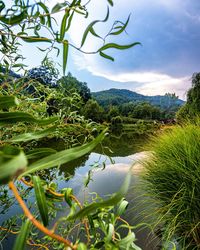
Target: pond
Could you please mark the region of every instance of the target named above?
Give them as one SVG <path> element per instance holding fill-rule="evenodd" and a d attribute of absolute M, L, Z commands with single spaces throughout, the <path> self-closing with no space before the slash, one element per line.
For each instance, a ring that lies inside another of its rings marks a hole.
<path fill-rule="evenodd" d="M 137 136 L 130 133 L 119 136 L 111 135 L 104 140 L 103 145 L 99 145 L 93 152 L 77 160 L 61 166 L 59 171 L 57 172 L 52 171 L 50 175 L 53 180 L 57 183 L 59 190 L 65 187 L 69 187 L 73 188 L 75 194 L 81 202 L 91 193 L 95 192 L 104 197 L 117 191 L 118 191 L 123 182 L 124 179 L 129 168 L 140 155 L 147 140 L 145 137 Z M 137 197 L 141 193 L 137 190 L 138 174 L 133 174 L 130 188 L 126 198 L 130 203 L 124 217 L 131 225 L 135 225 L 141 222 L 141 216 L 139 216 L 140 211 L 137 208 Z M 147 229 L 138 230 L 133 230 L 136 234 L 137 240 L 136 244 L 140 246 L 144 250 L 151 250 L 159 249 L 157 242 Z M 7 206 L 1 201 L 0 212 L 1 210 L 0 225 L 7 219 L 14 215 L 20 214 L 21 210 L 16 203 L 12 199 L 8 199 Z M 0 249 L 11 249 L 14 241 L 14 236 L 10 236 L 2 242 L 0 238 Z M 32 190 L 28 190 L 26 199 L 30 204 L 34 202 Z M 91 176 L 89 181 L 88 177 L 88 172 Z"/>

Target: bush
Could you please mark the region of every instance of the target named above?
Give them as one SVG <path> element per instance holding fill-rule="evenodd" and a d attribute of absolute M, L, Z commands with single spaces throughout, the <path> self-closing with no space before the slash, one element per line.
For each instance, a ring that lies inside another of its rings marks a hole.
<path fill-rule="evenodd" d="M 146 194 L 153 199 L 154 206 L 153 211 L 155 215 L 155 225 L 161 225 L 163 232 L 162 237 L 165 242 L 173 241 L 174 239 L 179 243 L 181 247 L 180 249 L 200 249 L 200 228 L 199 224 L 200 220 L 200 197 L 199 199 L 200 189 L 200 128 L 197 126 L 189 124 L 184 127 L 176 127 L 152 141 L 150 145 L 152 152 L 153 150 L 152 157 L 144 163 L 146 170 L 143 177 Z"/>

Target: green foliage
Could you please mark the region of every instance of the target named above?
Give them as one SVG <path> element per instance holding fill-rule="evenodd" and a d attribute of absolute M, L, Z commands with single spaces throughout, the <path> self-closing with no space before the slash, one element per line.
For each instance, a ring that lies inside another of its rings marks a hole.
<path fill-rule="evenodd" d="M 12 179 L 16 177 L 22 172 L 26 169 L 27 164 L 27 160 L 25 155 L 23 151 L 17 148 L 9 146 L 4 146 L 4 147 L 0 149 L 0 172 L 1 170 L 0 183 L 2 184 L 6 183 Z"/>
<path fill-rule="evenodd" d="M 90 1 L 85 4 L 84 1 L 80 0 L 67 1 L 62 3 L 56 3 L 51 11 L 44 0 L 40 1 L 36 1 L 32 4 L 25 0 L 13 2 L 11 8 L 7 8 L 5 1 L 1 1 L 1 6 L 0 27 L 2 31 L 0 43 L 2 45 L 0 51 L 4 56 L 3 61 L 5 68 L 9 69 L 13 67 L 15 68 L 22 69 L 27 66 L 22 63 L 23 59 L 20 53 L 19 48 L 22 41 L 29 43 L 44 43 L 48 46 L 45 49 L 39 48 L 40 51 L 45 52 L 47 56 L 52 50 L 56 50 L 59 56 L 60 51 L 60 45 L 62 45 L 63 65 L 63 73 L 65 76 L 69 47 L 73 47 L 77 50 L 82 52 L 81 48 L 76 46 L 68 41 L 68 32 L 76 14 L 87 18 L 89 14 L 87 10 Z M 139 44 L 138 42 L 126 45 L 120 45 L 113 43 L 106 43 L 106 39 L 111 36 L 119 35 L 124 32 L 128 24 L 130 18 L 124 23 L 120 21 L 115 21 L 109 32 L 103 37 L 97 34 L 95 30 L 95 25 L 101 22 L 107 22 L 109 18 L 109 7 L 104 20 L 96 20 L 91 22 L 83 33 L 81 44 L 82 47 L 86 41 L 89 33 L 102 41 L 102 46 L 95 51 L 84 51 L 84 53 L 95 53 L 107 59 L 111 58 L 105 55 L 102 51 L 113 48 L 121 50 L 130 48 Z M 57 13 L 61 14 L 62 21 L 60 27 L 56 23 L 54 16 Z M 113 7 L 113 2 L 108 0 L 109 5 Z M 115 28 L 119 24 L 121 25 L 116 32 Z"/>
<path fill-rule="evenodd" d="M 24 250 L 26 246 L 26 241 L 30 232 L 31 224 L 31 222 L 28 218 L 23 224 L 21 228 L 20 233 L 17 237 L 16 241 L 15 242 L 15 246 L 14 244 L 13 250 L 17 250 L 19 249 Z"/>
<path fill-rule="evenodd" d="M 75 77 L 73 77 L 71 73 L 68 73 L 68 75 L 61 78 L 58 82 L 59 85 L 65 95 L 69 95 L 74 92 L 78 92 L 83 100 L 84 103 L 86 103 L 91 97 L 90 89 L 87 87 L 87 83 L 78 81 Z"/>
<path fill-rule="evenodd" d="M 200 73 L 194 73 L 192 77 L 192 87 L 188 90 L 187 95 L 187 101 L 185 105 L 177 112 L 176 117 L 179 122 L 184 122 L 188 120 L 195 120 L 195 116 L 196 117 L 200 115 Z"/>
<path fill-rule="evenodd" d="M 149 198 L 147 202 L 153 206 L 147 206 L 152 208 L 152 214 L 154 217 L 153 226 L 162 228 L 162 236 L 164 242 L 169 242 L 175 239 L 180 245 L 180 249 L 198 249 L 200 245 L 199 241 L 200 237 L 199 232 L 199 223 L 200 219 L 199 214 L 200 199 L 199 201 L 200 183 L 200 170 L 199 166 L 200 156 L 200 133 L 199 124 L 195 125 L 188 124 L 183 127 L 175 127 L 168 132 L 154 139 L 149 145 L 152 155 L 149 159 L 144 162 L 145 170 L 143 177 L 144 181 L 142 184 L 144 189 Z"/>
<path fill-rule="evenodd" d="M 115 116 L 117 117 L 113 117 L 111 120 L 111 124 L 113 125 L 117 125 L 122 124 L 123 120 L 120 116 Z"/>
<path fill-rule="evenodd" d="M 48 215 L 48 207 L 45 196 L 45 192 L 41 181 L 39 176 L 33 176 L 32 179 L 34 187 L 35 195 L 37 204 L 44 226 L 47 226 L 49 222 Z"/>
<path fill-rule="evenodd" d="M 96 101 L 92 99 L 91 99 L 89 100 L 88 100 L 83 109 L 82 112 L 86 119 L 90 119 L 97 122 L 101 122 L 103 117 L 103 108 L 101 108 L 97 102 L 98 101 Z"/>
<path fill-rule="evenodd" d="M 1 148 L 0 155 L 1 184 L 9 182 L 9 187 L 29 220 L 25 222 L 23 214 L 7 228 L 10 233 L 13 225 L 22 223 L 21 231 L 15 243 L 15 249 L 25 249 L 26 243 L 34 245 L 34 241 L 42 246 L 49 245 L 54 249 L 98 249 L 102 247 L 106 249 L 139 249 L 134 243 L 135 238 L 131 228 L 127 222 L 121 221 L 119 216 L 125 209 L 125 205 L 120 205 L 122 199 L 128 189 L 130 174 L 126 179 L 120 190 L 109 199 L 103 200 L 96 194 L 95 203 L 89 204 L 81 204 L 73 194 L 71 189 L 65 188 L 58 190 L 56 183 L 47 181 L 52 179 L 52 173 L 56 173 L 56 169 L 50 171 L 46 169 L 57 167 L 80 157 L 88 153 L 98 145 L 104 138 L 106 130 L 99 134 L 102 129 L 96 123 L 86 120 L 79 112 L 83 103 L 87 101 L 85 117 L 90 118 L 88 110 L 92 108 L 94 120 L 99 121 L 103 111 L 95 101 L 90 99 L 90 92 L 85 83 L 81 83 L 70 75 L 61 79 L 57 88 L 53 88 L 52 79 L 57 77 L 57 70 L 48 58 L 50 52 L 55 49 L 58 55 L 62 46 L 63 68 L 63 75 L 65 75 L 69 51 L 71 47 L 83 53 L 98 54 L 107 59 L 112 58 L 103 52 L 113 48 L 121 50 L 128 49 L 140 43 L 135 43 L 119 45 L 111 41 L 110 36 L 115 36 L 124 32 L 128 24 L 130 15 L 125 23 L 116 20 L 108 33 L 102 38 L 95 30 L 95 25 L 100 22 L 106 22 L 109 18 L 109 7 L 104 21 L 95 20 L 87 27 L 82 37 L 81 46 L 85 44 L 89 33 L 103 42 L 96 51 L 84 51 L 68 41 L 68 32 L 76 14 L 87 18 L 89 14 L 86 8 L 90 1 L 86 3 L 81 0 L 66 1 L 62 3 L 58 3 L 50 10 L 45 0 L 31 2 L 22 0 L 16 0 L 11 3 L 11 7 L 6 6 L 5 1 L 0 1 L 0 26 L 1 32 L 0 51 L 3 56 L 1 62 L 0 107 L 2 111 L 0 115 Z M 45 43 L 46 48 L 37 47 L 40 51 L 46 53 L 41 66 L 30 70 L 22 77 L 14 73 L 13 69 L 24 71 L 26 65 L 21 63 L 24 59 L 19 49 L 23 42 L 34 44 Z M 61 151 L 38 146 L 40 142 L 51 138 L 61 139 L 66 143 Z M 57 211 L 63 206 L 64 198 L 69 207 L 69 212 L 67 216 L 58 219 L 50 231 L 46 226 L 56 219 Z M 35 208 L 31 203 L 31 213 L 24 198 L 32 187 L 35 192 Z M 74 237 L 75 233 L 71 231 L 77 226 L 78 222 L 80 226 L 78 232 L 82 233 L 84 238 Z M 58 28 L 54 15 L 59 13 L 63 16 L 60 27 Z M 122 226 L 128 229 L 127 235 L 123 238 L 119 232 Z M 39 213 L 43 222 L 43 226 L 37 219 Z M 113 6 L 112 0 L 108 0 L 108 5 Z M 17 187 L 16 189 L 14 182 L 18 176 Z M 41 237 L 39 230 L 46 235 Z M 94 128 L 98 136 L 94 137 Z M 19 106 L 16 97 L 21 101 Z M 65 239 L 72 238 L 72 242 Z M 29 186 L 26 190 L 24 185 Z M 106 42 L 109 36 L 109 43 Z M 119 209 L 115 207 L 119 205 Z"/>

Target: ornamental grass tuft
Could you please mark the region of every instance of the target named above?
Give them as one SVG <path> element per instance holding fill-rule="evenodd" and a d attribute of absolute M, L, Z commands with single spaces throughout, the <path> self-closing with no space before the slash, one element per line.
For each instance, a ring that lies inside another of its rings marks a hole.
<path fill-rule="evenodd" d="M 149 145 L 152 152 L 152 157 L 144 162 L 145 171 L 142 177 L 143 186 L 145 190 L 145 195 L 148 196 L 153 205 L 153 214 L 154 226 L 161 232 L 163 249 L 171 249 L 167 244 L 175 245 L 182 249 L 200 249 L 200 127 L 193 124 L 188 124 L 182 127 L 177 126 L 165 133 L 153 139 Z"/>

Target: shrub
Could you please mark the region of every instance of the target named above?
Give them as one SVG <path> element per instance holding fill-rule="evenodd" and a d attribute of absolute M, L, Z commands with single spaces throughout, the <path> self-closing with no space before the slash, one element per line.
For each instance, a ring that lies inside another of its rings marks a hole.
<path fill-rule="evenodd" d="M 154 139 L 150 144 L 153 156 L 144 163 L 146 170 L 142 178 L 144 182 L 145 192 L 152 199 L 154 206 L 153 211 L 155 215 L 155 225 L 160 225 L 163 231 L 162 236 L 164 241 L 167 242 L 176 240 L 180 245 L 182 249 L 200 249 L 200 243 L 200 177 L 200 130 L 199 126 L 189 124 L 183 127 L 176 127 L 161 136 Z"/>

